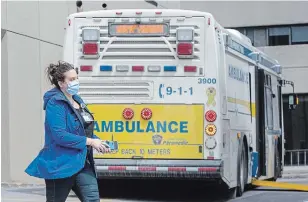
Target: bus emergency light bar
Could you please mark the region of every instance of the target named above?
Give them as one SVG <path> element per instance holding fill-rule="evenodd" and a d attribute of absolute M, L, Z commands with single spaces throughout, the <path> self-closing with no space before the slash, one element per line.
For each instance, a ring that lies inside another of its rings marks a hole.
<path fill-rule="evenodd" d="M 117 65 L 115 66 L 116 72 L 129 72 L 130 70 L 133 72 L 143 72 L 145 71 L 145 67 L 143 66 L 132 66 L 131 69 L 129 65 Z M 161 72 L 161 66 L 157 65 L 150 65 L 147 67 L 147 71 L 150 72 Z M 100 71 L 105 72 L 112 72 L 113 70 L 113 66 L 111 65 L 100 65 L 99 67 Z M 93 71 L 93 66 L 89 65 L 81 65 L 80 67 L 80 71 L 85 72 L 89 72 Z M 190 72 L 194 73 L 197 72 L 197 66 L 192 66 L 188 65 L 190 66 L 184 66 L 184 72 Z M 177 66 L 163 66 L 163 71 L 166 72 L 176 72 L 177 70 Z"/>

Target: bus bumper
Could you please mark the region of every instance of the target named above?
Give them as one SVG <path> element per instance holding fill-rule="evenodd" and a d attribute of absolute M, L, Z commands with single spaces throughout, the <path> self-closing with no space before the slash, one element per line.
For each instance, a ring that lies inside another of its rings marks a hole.
<path fill-rule="evenodd" d="M 183 179 L 187 178 L 192 179 L 203 179 L 212 180 L 221 179 L 223 175 L 223 166 L 221 160 L 143 160 L 121 159 L 95 159 L 95 167 L 98 179 L 115 178 L 113 179 L 124 178 L 168 178 Z"/>

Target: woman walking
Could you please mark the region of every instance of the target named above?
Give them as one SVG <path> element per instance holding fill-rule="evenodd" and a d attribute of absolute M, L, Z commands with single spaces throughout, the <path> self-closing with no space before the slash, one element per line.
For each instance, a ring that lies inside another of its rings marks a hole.
<path fill-rule="evenodd" d="M 46 198 L 47 202 L 65 202 L 71 190 L 73 190 L 82 202 L 99 202 L 99 197 L 98 186 L 95 172 L 92 148 L 96 149 L 99 152 L 110 152 L 108 146 L 101 141 L 98 137 L 93 134 L 94 123 L 94 119 L 81 98 L 77 95 L 79 88 L 78 76 L 73 66 L 64 62 L 60 62 L 57 64 L 51 64 L 47 69 L 47 74 L 50 81 L 55 87 L 45 93 L 44 98 L 45 122 L 45 142 L 44 147 L 37 156 L 26 169 L 26 173 L 32 176 L 45 179 L 46 189 Z"/>

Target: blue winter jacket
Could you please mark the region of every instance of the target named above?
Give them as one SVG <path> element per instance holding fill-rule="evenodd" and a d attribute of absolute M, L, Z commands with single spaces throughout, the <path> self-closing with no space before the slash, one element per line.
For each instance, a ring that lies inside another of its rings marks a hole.
<path fill-rule="evenodd" d="M 31 163 L 25 171 L 28 174 L 35 177 L 47 179 L 54 179 L 70 177 L 80 171 L 84 166 L 87 152 L 85 131 L 83 125 L 82 118 L 78 113 L 73 110 L 73 107 L 63 93 L 59 89 L 55 88 L 45 93 L 44 98 L 44 109 L 46 113 L 45 118 L 45 141 L 44 148 L 40 151 L 38 155 Z M 73 96 L 74 100 L 80 104 L 84 104 L 83 100 L 77 95 Z M 93 156 L 92 152 L 90 161 L 94 166 Z M 98 138 L 94 133 L 92 138 Z"/>

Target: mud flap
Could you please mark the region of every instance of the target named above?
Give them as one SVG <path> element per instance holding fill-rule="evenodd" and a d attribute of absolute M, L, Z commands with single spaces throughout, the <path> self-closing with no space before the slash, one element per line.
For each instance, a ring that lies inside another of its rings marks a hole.
<path fill-rule="evenodd" d="M 240 163 L 241 157 L 242 147 L 244 143 L 243 144 L 244 134 L 242 133 L 240 133 L 240 137 L 238 137 L 239 141 L 238 151 L 237 160 L 237 187 L 241 186 L 240 185 L 240 181 L 239 179 L 240 173 Z"/>

